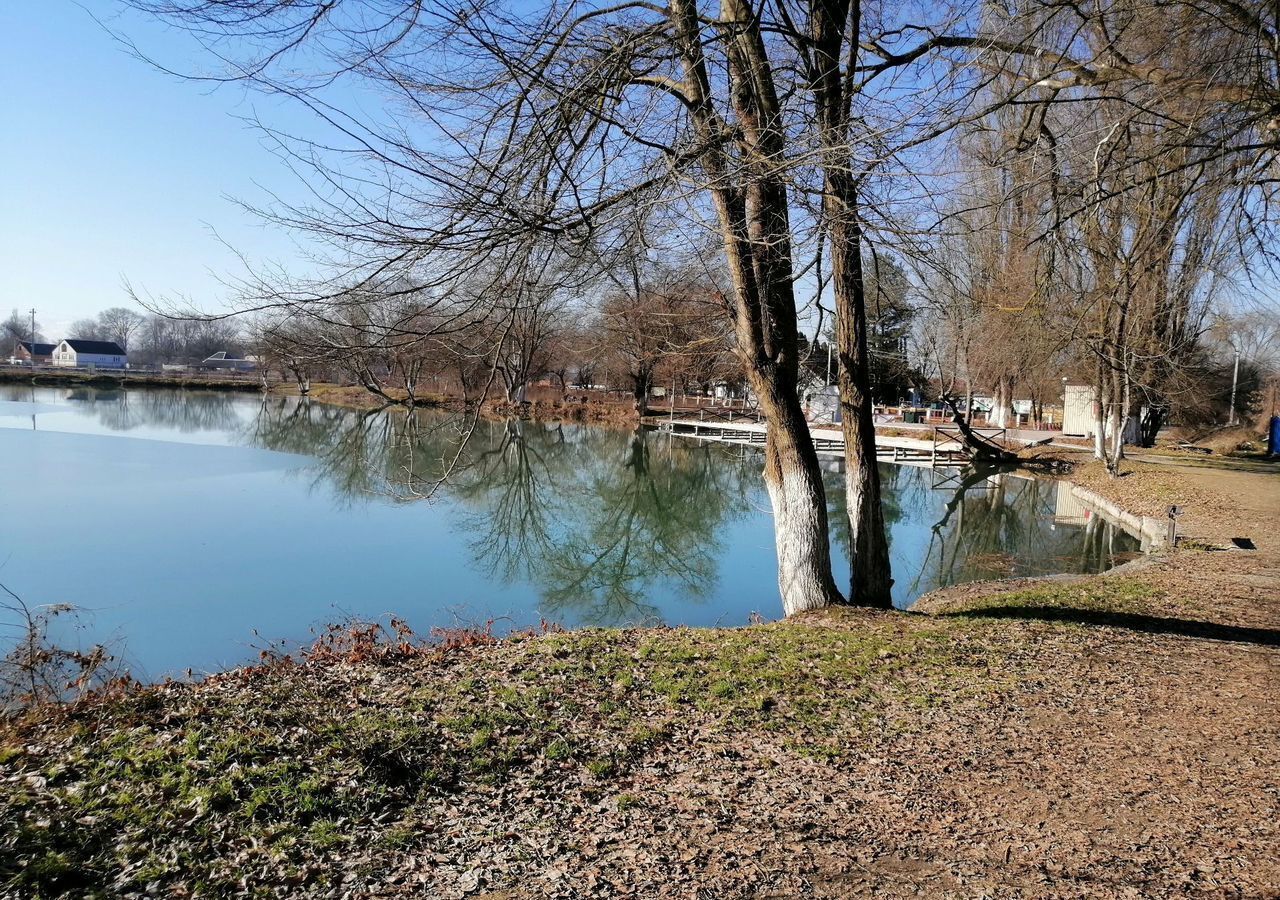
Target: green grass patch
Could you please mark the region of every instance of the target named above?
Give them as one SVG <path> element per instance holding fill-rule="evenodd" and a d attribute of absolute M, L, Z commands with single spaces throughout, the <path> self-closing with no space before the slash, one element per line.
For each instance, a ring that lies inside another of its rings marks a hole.
<path fill-rule="evenodd" d="M 273 879 L 308 870 L 322 882 L 333 868 L 316 862 L 356 846 L 376 857 L 427 841 L 441 812 L 516 779 L 602 799 L 602 791 L 654 754 L 678 752 L 684 726 L 719 730 L 729 747 L 739 734 L 767 733 L 798 754 L 834 762 L 875 728 L 909 729 L 911 712 L 990 688 L 989 664 L 1009 649 L 992 638 L 992 624 L 963 618 L 847 613 L 848 618 L 724 630 L 586 631 L 456 652 L 440 662 L 279 669 L 187 687 L 149 689 L 64 716 L 10 722 L 0 739 L 0 893 L 39 896 L 148 892 L 148 884 L 198 886 L 205 896 L 235 894 L 252 856 Z M 618 811 L 635 808 L 640 798 L 619 794 Z M 1044 605 L 1046 597 L 1028 592 L 1012 601 Z"/>

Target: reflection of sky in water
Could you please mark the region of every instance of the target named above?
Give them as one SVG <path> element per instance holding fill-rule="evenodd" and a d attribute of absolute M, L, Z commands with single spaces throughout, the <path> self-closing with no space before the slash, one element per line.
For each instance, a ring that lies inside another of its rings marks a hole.
<path fill-rule="evenodd" d="M 54 413 L 67 412 L 66 408 L 53 404 L 14 400 L 0 400 L 0 418 L 22 418 L 30 420 L 34 416 L 47 416 Z M 11 423 L 6 423 L 9 427 L 13 427 Z M 34 425 L 34 421 L 29 423 Z"/>
<path fill-rule="evenodd" d="M 232 445 L 238 443 L 238 433 L 255 419 L 260 399 L 254 395 L 213 394 L 177 391 L 129 391 L 88 387 L 60 388 L 0 385 L 0 428 L 19 428 L 89 435 L 125 435 L 143 439 L 188 443 Z"/>
<path fill-rule="evenodd" d="M 0 579 L 31 603 L 69 602 L 88 609 L 86 640 L 114 634 L 146 675 L 218 668 L 247 660 L 270 639 L 304 640 L 309 627 L 345 617 L 399 614 L 421 629 L 497 618 L 522 626 L 544 617 L 568 626 L 662 621 L 695 625 L 744 624 L 752 611 L 779 616 L 772 529 L 755 450 L 697 444 L 667 436 L 585 427 L 481 423 L 444 488 L 428 501 L 408 501 L 437 480 L 456 449 L 457 423 L 448 417 L 358 414 L 286 398 L 157 391 L 102 391 L 0 386 L 0 461 L 6 504 L 0 523 Z M 966 484 L 930 469 L 885 465 L 886 518 L 890 525 L 896 600 L 903 605 L 935 586 L 977 578 L 1103 569 L 1136 546 L 1131 539 L 1064 500 L 1054 482 L 1001 475 L 971 477 Z M 840 474 L 828 475 L 834 523 L 842 522 Z M 845 581 L 843 529 L 836 527 L 837 579 Z"/>

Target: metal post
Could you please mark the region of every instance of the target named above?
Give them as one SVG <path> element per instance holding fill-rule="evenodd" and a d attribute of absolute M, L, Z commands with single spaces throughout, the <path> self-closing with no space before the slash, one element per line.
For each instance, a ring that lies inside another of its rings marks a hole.
<path fill-rule="evenodd" d="M 1166 539 L 1168 549 L 1173 549 L 1176 547 L 1177 535 L 1177 526 L 1176 521 L 1182 510 L 1180 506 L 1176 505 L 1171 505 L 1168 509 L 1168 522 Z"/>
<path fill-rule="evenodd" d="M 830 341 L 827 341 L 827 357 L 826 384 L 828 387 L 832 382 L 832 345 Z"/>
<path fill-rule="evenodd" d="M 1233 375 L 1230 399 L 1230 404 L 1228 426 L 1234 426 L 1236 423 L 1236 399 L 1240 353 L 1239 349 L 1236 349 L 1233 371 Z"/>

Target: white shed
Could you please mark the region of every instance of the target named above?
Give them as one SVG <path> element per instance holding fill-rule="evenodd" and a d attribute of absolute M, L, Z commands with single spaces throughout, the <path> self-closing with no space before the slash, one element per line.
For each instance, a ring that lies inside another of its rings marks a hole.
<path fill-rule="evenodd" d="M 1065 388 L 1062 432 L 1064 436 L 1092 437 L 1096 429 L 1096 409 L 1095 388 L 1090 385 L 1075 385 L 1067 384 Z"/>
<path fill-rule="evenodd" d="M 53 351 L 51 364 L 55 366 L 70 367 L 88 367 L 112 369 L 123 369 L 127 367 L 127 352 L 114 342 L 108 341 L 73 339 L 64 339 L 57 344 Z"/>
<path fill-rule="evenodd" d="M 1066 385 L 1064 399 L 1063 435 L 1090 438 L 1095 435 L 1097 428 L 1097 401 L 1094 387 L 1087 385 Z M 1125 415 L 1122 428 L 1122 435 L 1124 443 L 1137 444 L 1140 434 L 1140 422 L 1148 410 L 1144 407 L 1135 415 Z M 1104 410 L 1104 435 L 1109 438 L 1111 427 L 1106 415 Z"/>

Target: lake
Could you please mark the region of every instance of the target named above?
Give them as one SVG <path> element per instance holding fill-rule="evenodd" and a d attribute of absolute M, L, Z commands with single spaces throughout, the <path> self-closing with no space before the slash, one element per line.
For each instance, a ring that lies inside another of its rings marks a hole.
<path fill-rule="evenodd" d="M 550 621 L 566 626 L 662 624 L 746 625 L 752 614 L 780 618 L 772 526 L 758 451 L 635 430 L 541 423 L 480 421 L 463 447 L 461 417 L 437 412 L 355 412 L 293 398 L 201 392 L 0 386 L 0 581 L 30 604 L 70 603 L 81 609 L 71 641 L 107 641 L 140 678 L 218 670 L 254 659 L 270 642 L 306 642 L 312 629 L 348 618 L 404 617 L 416 630 L 496 621 L 495 630 Z M 1052 480 L 882 464 L 897 605 L 944 585 L 984 578 L 1103 570 L 1135 555 L 1139 542 L 1075 501 L 1066 486 Z M 833 524 L 843 520 L 839 461 L 827 460 Z M 832 529 L 838 583 L 847 581 L 845 531 Z"/>

